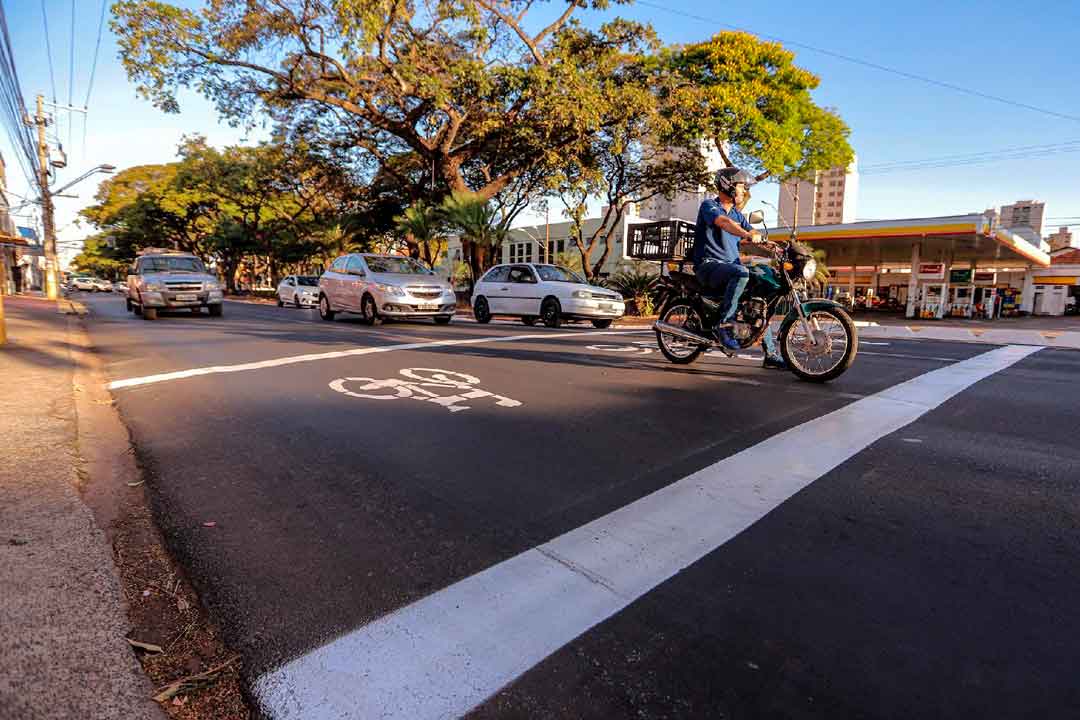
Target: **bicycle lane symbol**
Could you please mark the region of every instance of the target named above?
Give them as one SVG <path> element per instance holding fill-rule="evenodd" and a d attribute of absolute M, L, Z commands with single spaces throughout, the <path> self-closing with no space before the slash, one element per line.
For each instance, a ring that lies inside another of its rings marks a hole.
<path fill-rule="evenodd" d="M 349 377 L 336 379 L 329 383 L 330 388 L 349 397 L 374 400 L 388 400 L 411 399 L 443 406 L 452 413 L 471 409 L 472 405 L 463 405 L 465 401 L 486 398 L 492 398 L 498 406 L 511 408 L 521 406 L 522 402 L 476 387 L 480 382 L 479 378 L 462 373 L 432 368 L 406 368 L 398 372 L 406 379 L 394 378 L 377 379 L 369 377 Z M 434 391 L 447 389 L 459 391 L 452 394 L 444 395 Z"/>

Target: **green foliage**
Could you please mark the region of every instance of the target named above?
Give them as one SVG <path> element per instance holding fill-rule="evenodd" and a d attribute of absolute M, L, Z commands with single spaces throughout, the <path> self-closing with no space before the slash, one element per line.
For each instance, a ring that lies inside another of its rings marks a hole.
<path fill-rule="evenodd" d="M 517 177 L 539 167 L 556 165 L 607 122 L 605 90 L 613 67 L 625 55 L 638 53 L 655 42 L 649 27 L 619 19 L 592 30 L 573 20 L 575 10 L 606 8 L 609 0 L 552 0 L 556 8 L 544 18 L 529 17 L 531 3 L 518 0 L 441 0 L 424 4 L 391 0 L 287 3 L 276 0 L 209 0 L 201 9 L 189 9 L 154 0 L 122 0 L 114 5 L 112 28 L 117 37 L 122 64 L 142 95 L 167 112 L 179 111 L 178 91 L 192 88 L 212 100 L 223 117 L 236 124 L 257 122 L 264 112 L 294 131 L 301 131 L 322 146 L 350 149 L 384 170 L 391 169 L 410 196 L 420 197 L 435 185 L 434 196 L 471 190 L 488 199 L 507 188 Z"/>
<path fill-rule="evenodd" d="M 793 177 L 806 177 L 814 171 L 850 164 L 854 154 L 848 142 L 849 129 L 834 111 L 817 106 L 809 93 L 820 84 L 817 76 L 792 64 L 795 56 L 778 43 L 763 41 L 743 32 L 721 32 L 708 41 L 671 49 L 661 54 L 658 64 L 665 110 L 671 122 L 671 130 L 676 136 L 714 139 L 718 148 L 731 147 L 730 160 L 764 176 L 771 175 L 783 180 Z"/>
<path fill-rule="evenodd" d="M 554 258 L 554 264 L 568 269 L 583 275 L 583 267 L 581 257 L 579 253 L 569 251 L 565 251 L 556 254 Z"/>
<path fill-rule="evenodd" d="M 77 270 L 99 278 L 115 281 L 121 281 L 125 279 L 130 265 L 130 258 L 125 250 L 112 247 L 105 237 L 99 235 L 85 239 L 82 252 L 73 259 L 72 264 Z"/>
<path fill-rule="evenodd" d="M 441 215 L 447 226 L 458 231 L 464 257 L 470 268 L 473 279 L 478 278 L 494 264 L 497 252 L 508 231 L 499 221 L 499 215 L 495 205 L 476 193 L 456 192 L 444 199 L 441 208 Z"/>
<path fill-rule="evenodd" d="M 652 315 L 655 311 L 655 293 L 659 276 L 648 263 L 636 262 L 625 265 L 605 281 L 606 286 L 621 293 L 626 300 L 632 304 L 632 314 L 643 315 Z"/>
<path fill-rule="evenodd" d="M 404 238 L 409 256 L 420 260 L 433 270 L 440 262 L 440 258 L 446 249 L 445 226 L 445 218 L 440 208 L 429 205 L 422 200 L 409 207 L 400 215 L 395 217 L 396 229 Z"/>

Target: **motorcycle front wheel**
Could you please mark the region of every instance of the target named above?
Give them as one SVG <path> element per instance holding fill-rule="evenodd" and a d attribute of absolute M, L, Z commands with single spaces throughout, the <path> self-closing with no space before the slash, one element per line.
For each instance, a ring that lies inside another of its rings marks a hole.
<path fill-rule="evenodd" d="M 782 356 L 793 373 L 803 380 L 813 382 L 826 382 L 836 378 L 848 369 L 854 360 L 858 349 L 858 336 L 853 320 L 845 311 L 839 308 L 827 308 L 812 311 L 806 319 L 811 328 L 811 336 L 807 335 L 802 322 L 797 319 L 785 325 L 781 330 L 779 341 Z"/>
<path fill-rule="evenodd" d="M 703 324 L 700 316 L 688 298 L 675 298 L 664 303 L 659 312 L 659 321 L 689 330 L 695 333 L 702 333 Z M 706 349 L 705 345 L 697 343 L 656 330 L 658 346 L 665 358 L 674 364 L 690 364 L 699 359 Z"/>

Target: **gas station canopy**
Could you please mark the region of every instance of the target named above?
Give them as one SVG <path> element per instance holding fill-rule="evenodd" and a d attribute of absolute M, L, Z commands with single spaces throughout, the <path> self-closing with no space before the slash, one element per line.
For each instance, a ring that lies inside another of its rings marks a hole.
<path fill-rule="evenodd" d="M 818 249 L 825 250 L 829 266 L 911 266 L 914 257 L 923 262 L 937 261 L 960 265 L 974 263 L 981 268 L 1046 267 L 1050 265 L 1049 246 L 1032 232 L 1030 240 L 1015 231 L 996 226 L 987 216 L 980 214 L 863 222 L 806 227 L 798 231 L 799 239 Z M 920 246 L 916 254 L 912 253 L 916 243 Z"/>

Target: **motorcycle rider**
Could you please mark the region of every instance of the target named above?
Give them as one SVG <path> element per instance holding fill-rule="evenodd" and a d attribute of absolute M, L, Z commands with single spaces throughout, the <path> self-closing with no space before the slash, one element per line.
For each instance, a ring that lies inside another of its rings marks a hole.
<path fill-rule="evenodd" d="M 738 302 L 749 280 L 749 270 L 740 261 L 739 245 L 743 241 L 761 244 L 760 235 L 741 212 L 749 198 L 749 188 L 754 179 L 739 167 L 726 167 L 715 172 L 715 183 L 718 196 L 714 199 L 706 199 L 700 206 L 695 229 L 694 266 L 696 279 L 722 303 L 718 321 L 714 330 L 717 338 L 724 347 L 731 351 L 742 349 L 731 331 L 731 326 L 738 307 Z M 784 368 L 785 364 L 776 351 L 772 328 L 767 328 L 763 340 L 765 351 L 764 366 L 768 368 Z"/>

